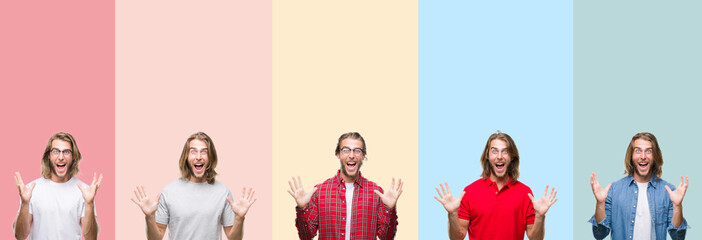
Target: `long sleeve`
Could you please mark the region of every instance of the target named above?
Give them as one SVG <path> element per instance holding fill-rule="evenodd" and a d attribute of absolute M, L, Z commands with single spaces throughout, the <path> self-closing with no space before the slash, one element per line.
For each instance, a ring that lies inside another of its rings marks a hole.
<path fill-rule="evenodd" d="M 672 223 L 673 209 L 673 204 L 671 203 L 667 209 L 668 213 L 668 219 L 666 219 L 668 224 L 667 230 L 672 240 L 683 240 L 685 239 L 686 231 L 689 227 L 685 219 L 683 219 L 683 221 L 680 225 L 680 226 L 676 228 Z M 671 187 L 672 190 L 675 187 Z"/>
<path fill-rule="evenodd" d="M 305 209 L 301 209 L 296 206 L 296 217 L 295 221 L 298 232 L 299 238 L 302 240 L 311 240 L 315 236 L 318 230 L 319 224 L 318 208 L 317 205 L 318 193 L 314 193 L 310 202 Z"/>
<path fill-rule="evenodd" d="M 609 193 L 605 201 L 605 219 L 598 223 L 596 220 L 594 214 L 589 221 L 592 225 L 593 234 L 594 238 L 600 240 L 605 238 L 610 233 L 611 229 L 611 217 L 612 207 L 611 209 L 612 203 L 612 193 L 614 189 L 612 188 Z"/>
<path fill-rule="evenodd" d="M 377 236 L 382 240 L 393 240 L 397 230 L 398 221 L 397 220 L 397 214 L 396 210 L 397 206 L 391 209 L 381 203 L 381 207 L 379 209 L 379 219 L 377 229 Z"/>

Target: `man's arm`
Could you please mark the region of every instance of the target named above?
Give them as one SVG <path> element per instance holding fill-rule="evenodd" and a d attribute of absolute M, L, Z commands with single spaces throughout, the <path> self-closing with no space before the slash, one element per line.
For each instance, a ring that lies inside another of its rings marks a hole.
<path fill-rule="evenodd" d="M 455 213 L 448 213 L 448 228 L 449 238 L 452 240 L 462 240 L 466 237 L 469 224 L 469 220 L 459 218 L 457 212 L 453 212 Z"/>
<path fill-rule="evenodd" d="M 96 218 L 94 211 L 94 202 L 90 203 L 86 202 L 84 208 L 84 216 L 80 219 L 81 227 L 83 235 L 86 240 L 90 239 L 92 240 L 97 238 L 99 227 L 97 223 Z"/>
<path fill-rule="evenodd" d="M 307 240 L 311 239 L 316 235 L 318 228 L 318 211 L 316 203 L 316 195 L 314 195 L 318 187 L 314 187 L 311 192 L 305 192 L 299 175 L 297 179 L 293 178 L 293 182 L 288 181 L 291 189 L 287 191 L 295 200 L 297 204 L 296 209 L 296 215 L 295 224 L 298 231 L 299 238 L 302 240 Z"/>
<path fill-rule="evenodd" d="M 150 240 L 161 240 L 165 234 L 165 232 L 167 229 L 167 225 L 161 224 L 156 222 L 155 220 L 155 216 L 153 215 L 151 216 L 145 216 L 145 219 L 147 231 L 147 239 Z"/>
<path fill-rule="evenodd" d="M 392 178 L 391 187 L 386 191 L 382 192 L 381 193 L 382 189 L 378 190 L 374 190 L 374 193 L 379 196 L 382 202 L 382 206 L 380 208 L 380 221 L 377 232 L 378 237 L 382 240 L 389 240 L 393 239 L 396 233 L 398 223 L 397 221 L 396 204 L 402 192 L 403 181 L 399 178 L 396 186 L 395 184 L 395 180 L 396 179 Z"/>
<path fill-rule="evenodd" d="M 608 193 L 612 185 L 611 183 L 609 184 L 603 189 L 600 185 L 594 172 L 591 175 L 590 181 L 593 193 L 596 199 L 596 209 L 594 215 L 590 221 L 593 225 L 593 236 L 597 239 L 603 239 L 608 235 L 610 230 L 607 224 L 603 225 L 599 223 L 602 223 L 606 219 L 608 210 L 607 206 L 611 206 L 611 198 L 608 197 Z"/>
<path fill-rule="evenodd" d="M 226 199 L 231 207 L 234 214 L 234 221 L 233 226 L 223 227 L 225 234 L 229 240 L 241 240 L 243 237 L 243 225 L 245 218 L 245 216 L 251 206 L 256 200 L 253 196 L 255 192 L 254 192 L 252 188 L 247 191 L 245 187 L 242 191 L 242 197 L 235 202 L 228 197 Z"/>
<path fill-rule="evenodd" d="M 443 205 L 448 214 L 448 235 L 451 240 L 464 239 L 467 233 L 468 228 L 469 224 L 469 220 L 463 219 L 458 218 L 458 210 L 460 207 L 461 201 L 465 194 L 464 190 L 459 197 L 455 198 L 452 194 L 450 189 L 447 183 L 445 181 L 444 185 L 440 184 L 441 188 L 440 192 L 438 187 L 436 190 L 439 197 L 433 197 Z"/>
<path fill-rule="evenodd" d="M 83 235 L 85 239 L 92 240 L 97 239 L 99 228 L 96 219 L 94 209 L 94 199 L 96 195 L 97 190 L 100 184 L 103 177 L 101 173 L 98 180 L 97 173 L 94 173 L 94 177 L 89 187 L 87 188 L 83 187 L 81 184 L 77 184 L 83 196 L 85 203 L 84 208 L 84 212 L 83 216 L 80 221 L 81 226 Z"/>
<path fill-rule="evenodd" d="M 31 225 L 33 218 L 31 214 L 29 214 L 29 203 L 21 203 L 20 210 L 15 221 L 13 223 L 13 227 L 15 234 L 15 238 L 18 240 L 22 240 L 27 239 L 31 229 Z"/>
<path fill-rule="evenodd" d="M 138 186 L 134 192 L 137 199 L 132 198 L 131 200 L 140 207 L 140 208 L 145 215 L 146 230 L 147 240 L 161 240 L 165 234 L 166 228 L 167 230 L 167 225 L 161 224 L 156 222 L 155 217 L 155 212 L 157 211 L 160 198 L 161 194 L 155 199 L 148 197 L 145 190 L 143 186 Z"/>
<path fill-rule="evenodd" d="M 547 185 L 543 195 L 540 199 L 536 200 L 530 192 L 528 196 L 532 201 L 535 214 L 535 219 L 533 224 L 527 225 L 527 235 L 530 240 L 543 240 L 545 233 L 545 215 L 550 208 L 557 200 L 556 196 L 557 192 L 553 187 L 551 193 L 547 195 L 549 186 Z"/>
<path fill-rule="evenodd" d="M 32 194 L 34 188 L 36 183 L 31 183 L 29 187 L 25 186 L 19 173 L 17 171 L 15 174 L 15 179 L 21 200 L 20 210 L 13 224 L 13 227 L 16 239 L 26 239 L 30 233 L 33 216 L 29 212 L 29 205 Z"/>
<path fill-rule="evenodd" d="M 669 228 L 668 230 L 671 238 L 675 240 L 680 239 L 684 239 L 687 227 L 683 215 L 683 210 L 682 203 L 688 186 L 689 180 L 686 176 L 684 180 L 681 175 L 681 182 L 673 192 L 667 184 L 665 187 L 669 195 L 670 199 L 672 203 L 672 216 L 670 220 L 674 228 Z"/>
<path fill-rule="evenodd" d="M 384 240 L 391 240 L 395 237 L 397 230 L 398 221 L 397 220 L 397 213 L 396 208 L 389 208 L 385 205 L 381 204 L 379 211 L 379 218 L 378 225 L 376 230 L 376 234 L 379 239 Z"/>

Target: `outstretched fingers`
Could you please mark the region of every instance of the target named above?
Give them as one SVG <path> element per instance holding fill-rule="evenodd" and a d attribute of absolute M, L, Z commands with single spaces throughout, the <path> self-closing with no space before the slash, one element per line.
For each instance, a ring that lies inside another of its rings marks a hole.
<path fill-rule="evenodd" d="M 15 181 L 19 189 L 20 186 L 24 186 L 24 184 L 19 172 L 15 172 Z"/>
<path fill-rule="evenodd" d="M 557 200 L 556 196 L 557 194 L 557 190 L 556 192 L 555 187 L 553 187 L 551 191 L 551 194 L 549 196 L 549 201 L 550 205 L 553 205 Z"/>
<path fill-rule="evenodd" d="M 96 183 L 96 187 L 98 187 L 99 189 L 102 180 L 103 178 L 103 174 L 100 174 L 98 179 Z"/>
<path fill-rule="evenodd" d="M 398 186 L 397 188 L 398 196 L 399 198 L 399 194 L 400 196 L 402 192 L 402 189 L 404 182 L 400 179 L 398 179 Z"/>
<path fill-rule="evenodd" d="M 438 196 L 438 198 L 443 198 L 444 196 L 440 191 L 438 187 L 434 188 L 436 189 Z"/>

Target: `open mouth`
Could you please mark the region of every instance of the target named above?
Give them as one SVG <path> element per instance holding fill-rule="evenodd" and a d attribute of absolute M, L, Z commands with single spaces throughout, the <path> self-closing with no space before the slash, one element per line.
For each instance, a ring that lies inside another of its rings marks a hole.
<path fill-rule="evenodd" d="M 640 169 L 646 169 L 648 167 L 649 163 L 647 162 L 640 162 L 638 165 Z"/>
<path fill-rule="evenodd" d="M 65 170 L 66 166 L 66 163 L 57 163 L 56 166 L 57 170 Z"/>
<path fill-rule="evenodd" d="M 503 171 L 505 167 L 505 163 L 495 163 L 495 166 L 497 170 L 502 171 Z"/>
<path fill-rule="evenodd" d="M 346 163 L 347 169 L 352 170 L 354 170 L 356 168 L 357 162 L 348 162 Z"/>
<path fill-rule="evenodd" d="M 194 167 L 196 171 L 202 171 L 203 167 L 204 169 L 204 164 L 194 164 Z"/>

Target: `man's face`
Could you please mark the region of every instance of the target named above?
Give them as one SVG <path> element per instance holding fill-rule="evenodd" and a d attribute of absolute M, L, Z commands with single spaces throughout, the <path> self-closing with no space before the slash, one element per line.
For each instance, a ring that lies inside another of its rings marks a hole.
<path fill-rule="evenodd" d="M 647 182 L 649 178 L 650 179 L 652 172 L 650 169 L 653 162 L 653 148 L 651 142 L 643 139 L 637 139 L 634 143 L 634 147 L 632 157 L 632 161 L 636 169 L 635 174 L 641 179 L 645 179 Z"/>
<path fill-rule="evenodd" d="M 67 175 L 68 170 L 73 162 L 72 147 L 70 143 L 66 141 L 58 139 L 53 139 L 51 145 L 51 149 L 49 155 L 50 160 L 51 176 L 51 180 L 55 182 L 64 182 L 68 180 Z"/>
<path fill-rule="evenodd" d="M 191 170 L 191 175 L 189 180 L 193 182 L 201 183 L 206 181 L 205 174 L 209 161 L 208 156 L 208 151 L 207 145 L 204 141 L 197 139 L 190 140 L 189 147 L 188 164 Z"/>
<path fill-rule="evenodd" d="M 362 161 L 365 157 L 362 150 L 364 146 L 362 142 L 359 139 L 347 138 L 342 141 L 340 146 L 342 150 L 336 155 L 340 160 L 341 168 L 341 172 L 344 176 L 344 181 L 354 180 L 359 176 L 360 168 L 362 165 Z"/>
<path fill-rule="evenodd" d="M 511 157 L 508 151 L 506 142 L 499 139 L 495 139 L 490 142 L 489 156 L 489 161 L 492 171 L 492 175 L 498 178 L 504 178 L 507 174 L 507 170 L 509 165 L 511 161 Z"/>

